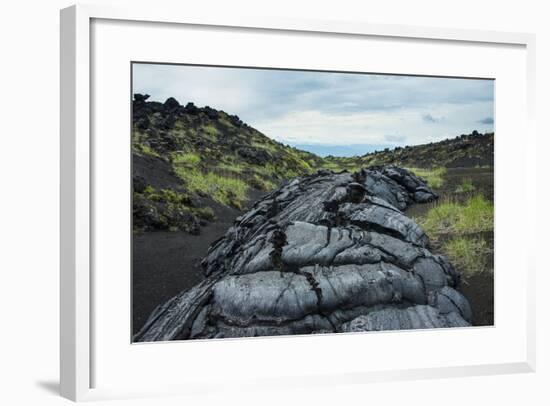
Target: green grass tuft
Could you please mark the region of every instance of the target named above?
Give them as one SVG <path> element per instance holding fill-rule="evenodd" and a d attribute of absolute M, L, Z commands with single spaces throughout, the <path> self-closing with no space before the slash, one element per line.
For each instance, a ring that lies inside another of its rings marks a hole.
<path fill-rule="evenodd" d="M 134 141 L 132 147 L 133 145 L 133 150 L 140 155 L 144 156 L 159 157 L 160 157 L 160 154 L 158 153 L 149 146 L 140 142 L 136 141 Z"/>
<path fill-rule="evenodd" d="M 241 173 L 244 169 L 244 165 L 242 164 L 231 162 L 230 163 L 222 162 L 217 165 L 217 167 L 221 170 L 233 172 L 237 173 Z"/>
<path fill-rule="evenodd" d="M 193 208 L 192 211 L 196 216 L 202 219 L 210 221 L 214 221 L 216 218 L 215 214 L 213 209 L 209 207 L 202 207 L 200 208 Z"/>
<path fill-rule="evenodd" d="M 202 127 L 202 128 L 205 133 L 213 137 L 217 136 L 218 132 L 218 130 L 215 126 L 211 125 L 206 125 Z"/>
<path fill-rule="evenodd" d="M 461 204 L 450 200 L 439 203 L 428 212 L 425 218 L 419 220 L 420 224 L 431 238 L 436 238 L 438 234 L 458 233 L 456 234 L 472 233 L 493 230 L 494 210 L 493 203 L 488 200 L 482 195 L 478 194 L 467 200 L 465 204 Z"/>
<path fill-rule="evenodd" d="M 436 189 L 441 187 L 444 182 L 444 178 L 443 178 L 447 171 L 445 167 L 437 167 L 429 169 L 421 168 L 408 167 L 406 169 L 412 172 L 416 175 L 426 180 L 429 186 Z"/>
<path fill-rule="evenodd" d="M 273 190 L 276 188 L 276 184 L 267 179 L 264 179 L 259 176 L 255 174 L 250 180 L 249 182 L 252 187 L 261 191 L 268 192 Z"/>
<path fill-rule="evenodd" d="M 163 203 L 168 203 L 176 205 L 184 205 L 186 206 L 191 205 L 191 198 L 187 194 L 178 192 L 172 189 L 154 189 L 151 185 L 147 185 L 141 194 L 148 199 L 152 201 Z"/>
<path fill-rule="evenodd" d="M 443 250 L 453 264 L 457 266 L 464 272 L 470 275 L 488 270 L 487 257 L 492 251 L 486 241 L 481 238 L 457 237 L 446 242 L 443 246 Z"/>
<path fill-rule="evenodd" d="M 475 186 L 473 184 L 471 179 L 464 179 L 462 183 L 456 188 L 455 193 L 470 193 L 474 191 L 475 190 Z"/>
<path fill-rule="evenodd" d="M 252 141 L 251 146 L 258 149 L 263 149 L 269 152 L 276 153 L 277 151 L 277 146 L 271 143 L 265 142 Z"/>
<path fill-rule="evenodd" d="M 177 165 L 182 165 L 195 166 L 199 164 L 201 160 L 201 158 L 198 154 L 191 152 L 189 153 L 174 153 L 170 156 L 172 157 L 172 162 Z"/>
<path fill-rule="evenodd" d="M 244 181 L 240 179 L 222 176 L 211 172 L 204 173 L 196 169 L 179 167 L 175 167 L 175 172 L 186 184 L 189 191 L 198 193 L 210 197 L 214 200 L 222 204 L 242 209 L 242 205 L 247 197 L 248 186 Z"/>

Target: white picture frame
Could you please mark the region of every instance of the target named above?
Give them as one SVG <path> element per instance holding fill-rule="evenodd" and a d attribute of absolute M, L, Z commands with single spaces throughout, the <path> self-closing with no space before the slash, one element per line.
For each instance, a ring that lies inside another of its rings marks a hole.
<path fill-rule="evenodd" d="M 139 23 L 175 24 L 218 29 L 240 29 L 284 32 L 287 36 L 302 33 L 314 33 L 321 36 L 342 35 L 358 37 L 438 41 L 442 44 L 486 44 L 490 46 L 516 46 L 525 51 L 521 57 L 525 57 L 525 119 L 522 123 L 526 157 L 534 157 L 536 138 L 534 128 L 534 90 L 535 86 L 534 55 L 535 36 L 531 34 L 498 32 L 330 21 L 273 19 L 269 18 L 233 19 L 217 16 L 189 16 L 184 8 L 171 10 L 148 7 L 114 8 L 100 6 L 76 5 L 61 11 L 61 283 L 60 313 L 61 319 L 61 395 L 73 400 L 150 395 L 168 392 L 178 394 L 211 390 L 210 385 L 195 382 L 190 386 L 185 381 L 167 386 L 153 384 L 150 388 L 112 387 L 97 387 L 93 372 L 97 355 L 93 341 L 95 320 L 92 316 L 95 284 L 94 273 L 94 241 L 92 237 L 95 221 L 92 203 L 94 197 L 92 159 L 94 153 L 92 136 L 91 101 L 94 85 L 91 70 L 93 54 L 92 29 L 93 21 L 103 20 L 130 24 Z M 410 379 L 491 374 L 535 371 L 535 276 L 533 253 L 527 253 L 524 265 L 526 290 L 521 295 L 524 326 L 521 352 L 524 356 L 511 362 L 505 359 L 499 362 L 431 367 L 417 366 L 384 370 L 349 370 L 345 373 L 293 376 L 261 379 L 248 385 L 272 386 L 276 384 L 297 385 L 360 382 L 379 380 Z M 526 202 L 529 206 L 529 228 L 535 224 L 535 197 L 531 195 Z M 524 159 L 525 171 L 532 170 L 535 159 Z M 292 344 L 294 338 L 284 338 L 287 346 Z M 356 342 L 364 337 L 355 335 Z M 241 387 L 246 387 L 244 380 Z"/>

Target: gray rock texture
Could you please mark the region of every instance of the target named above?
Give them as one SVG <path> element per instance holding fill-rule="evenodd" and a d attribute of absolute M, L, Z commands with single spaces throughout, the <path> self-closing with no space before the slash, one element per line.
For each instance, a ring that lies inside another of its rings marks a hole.
<path fill-rule="evenodd" d="M 445 257 L 430 253 L 427 235 L 414 221 L 402 213 L 411 204 L 428 202 L 438 198 L 424 180 L 401 168 L 389 166 L 365 169 L 355 173 L 320 171 L 314 175 L 295 179 L 258 201 L 250 211 L 238 218 L 223 238 L 214 243 L 202 263 L 207 278 L 195 287 L 180 294 L 155 310 L 133 341 L 147 341 L 366 331 L 468 326 L 472 317 L 469 302 L 456 290 L 460 277 Z"/>

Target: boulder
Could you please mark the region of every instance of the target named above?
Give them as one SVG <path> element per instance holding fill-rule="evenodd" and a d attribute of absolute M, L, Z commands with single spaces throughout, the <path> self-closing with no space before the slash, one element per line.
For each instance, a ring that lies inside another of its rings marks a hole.
<path fill-rule="evenodd" d="M 257 165 L 263 165 L 270 161 L 271 157 L 269 153 L 262 149 L 252 148 L 243 146 L 236 150 L 237 154 L 244 160 L 249 163 Z"/>
<path fill-rule="evenodd" d="M 144 102 L 148 99 L 149 99 L 150 95 L 146 94 L 141 94 L 138 93 L 134 94 L 134 100 L 139 103 Z"/>
<path fill-rule="evenodd" d="M 165 113 L 172 114 L 176 113 L 181 107 L 181 106 L 178 101 L 174 98 L 173 97 L 169 97 L 164 103 L 164 107 Z"/>
<path fill-rule="evenodd" d="M 195 103 L 189 102 L 188 102 L 184 109 L 186 113 L 193 115 L 199 114 L 201 110 L 199 110 L 201 109 L 194 104 Z"/>
<path fill-rule="evenodd" d="M 214 109 L 209 106 L 205 106 L 203 109 L 203 111 L 209 119 L 213 120 L 217 120 L 219 118 L 219 114 L 217 110 Z"/>

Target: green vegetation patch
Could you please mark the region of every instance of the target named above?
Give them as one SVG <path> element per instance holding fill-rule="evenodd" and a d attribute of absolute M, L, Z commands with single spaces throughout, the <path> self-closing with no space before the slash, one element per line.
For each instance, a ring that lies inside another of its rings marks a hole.
<path fill-rule="evenodd" d="M 454 233 L 458 234 L 473 233 L 493 230 L 494 208 L 493 203 L 487 200 L 483 195 L 479 194 L 472 197 L 462 204 L 449 200 L 439 203 L 428 212 L 425 218 L 419 220 L 420 224 L 432 239 L 438 235 L 443 234 Z"/>
<path fill-rule="evenodd" d="M 241 209 L 243 203 L 247 197 L 248 185 L 241 179 L 223 176 L 210 172 L 205 173 L 197 169 L 180 167 L 175 167 L 175 172 L 185 183 L 189 191 L 197 193 L 204 196 L 208 196 L 219 203 Z"/>
<path fill-rule="evenodd" d="M 276 184 L 267 179 L 265 179 L 257 175 L 253 175 L 249 182 L 251 186 L 261 191 L 268 192 L 274 190 L 277 186 Z"/>
<path fill-rule="evenodd" d="M 216 218 L 214 211 L 211 207 L 203 207 L 199 208 L 195 208 L 192 210 L 195 215 L 200 218 L 209 221 L 214 221 Z"/>
<path fill-rule="evenodd" d="M 149 146 L 145 144 L 138 141 L 134 140 L 132 144 L 132 147 L 133 151 L 139 155 L 143 156 L 160 157 L 160 154 L 158 153 Z"/>
<path fill-rule="evenodd" d="M 216 217 L 214 211 L 209 207 L 195 207 L 191 198 L 187 193 L 183 193 L 170 189 L 156 189 L 149 185 L 139 191 L 134 191 L 133 196 L 133 204 L 134 232 L 153 230 L 186 231 L 192 234 L 199 234 L 200 219 L 210 221 L 214 221 Z"/>
<path fill-rule="evenodd" d="M 142 194 L 150 200 L 153 201 L 163 203 L 169 203 L 177 205 L 182 205 L 189 206 L 192 204 L 191 199 L 189 195 L 175 191 L 172 189 L 161 189 L 157 190 L 148 184 L 145 188 Z"/>
<path fill-rule="evenodd" d="M 456 188 L 455 193 L 470 193 L 474 191 L 475 190 L 475 186 L 473 185 L 472 180 L 468 178 L 469 179 L 464 179 L 462 183 Z"/>
<path fill-rule="evenodd" d="M 486 271 L 492 272 L 493 270 L 489 268 L 487 258 L 492 252 L 492 250 L 488 243 L 483 238 L 461 237 L 457 237 L 446 242 L 443 246 L 443 250 L 453 264 L 459 267 L 464 272 L 469 275 Z"/>
<path fill-rule="evenodd" d="M 294 170 L 288 169 L 285 164 L 274 164 L 270 162 L 264 165 L 251 165 L 251 170 L 261 177 L 263 178 L 266 177 L 274 179 L 291 179 L 294 177 L 299 176 L 298 172 Z"/>
<path fill-rule="evenodd" d="M 132 139 L 131 137 L 132 145 L 132 152 L 142 156 L 160 157 L 160 154 L 148 145 L 148 135 L 134 128 L 132 132 Z"/>
<path fill-rule="evenodd" d="M 218 133 L 218 129 L 213 125 L 209 124 L 202 127 L 203 131 L 207 134 L 212 137 L 216 137 Z"/>
<path fill-rule="evenodd" d="M 346 170 L 350 172 L 354 172 L 359 170 L 364 167 L 369 165 L 363 165 L 359 158 L 355 157 L 348 158 L 344 157 L 326 157 L 320 167 L 323 169 L 331 170 L 335 172 L 340 172 Z"/>
<path fill-rule="evenodd" d="M 201 160 L 201 157 L 196 153 L 192 152 L 186 153 L 177 152 L 172 154 L 171 156 L 173 164 L 180 165 L 195 166 L 199 164 Z"/>
<path fill-rule="evenodd" d="M 484 271 L 491 271 L 489 264 L 489 258 L 493 251 L 492 244 L 485 239 L 482 233 L 491 232 L 494 226 L 494 207 L 492 202 L 488 200 L 480 193 L 461 203 L 448 199 L 435 205 L 432 209 L 430 209 L 424 218 L 416 219 L 418 223 L 422 226 L 432 241 L 441 244 L 441 249 L 451 261 L 455 265 L 462 271 L 469 275 Z"/>
<path fill-rule="evenodd" d="M 251 143 L 252 147 L 257 148 L 263 149 L 273 153 L 277 152 L 278 149 L 277 149 L 276 145 L 266 142 L 251 141 L 253 142 Z"/>
<path fill-rule="evenodd" d="M 245 165 L 239 163 L 229 162 L 223 162 L 217 165 L 218 168 L 224 171 L 228 171 L 236 173 L 240 173 L 244 170 Z"/>
<path fill-rule="evenodd" d="M 225 127 L 229 128 L 233 128 L 235 127 L 228 117 L 227 114 L 220 112 L 219 118 L 218 119 L 219 123 Z"/>
<path fill-rule="evenodd" d="M 429 186 L 436 189 L 441 187 L 444 182 L 444 178 L 443 178 L 447 171 L 447 169 L 443 167 L 437 167 L 429 169 L 422 168 L 408 167 L 406 169 L 412 172 L 416 175 L 426 180 Z"/>

